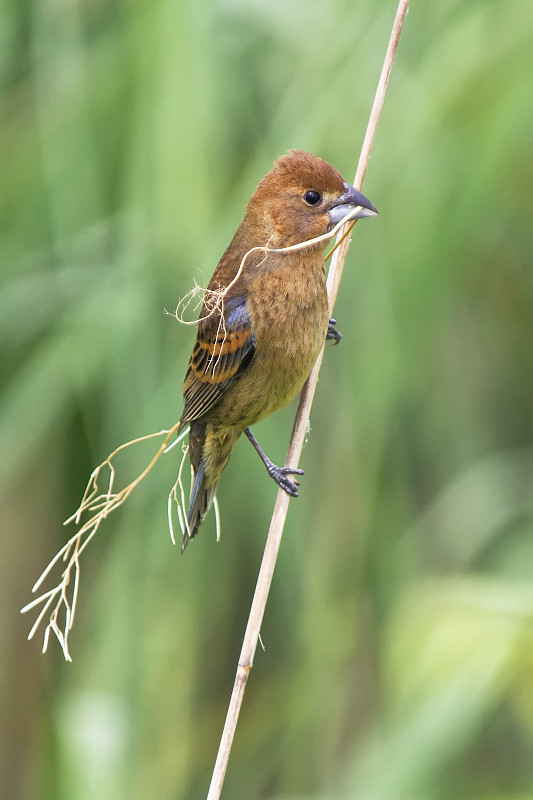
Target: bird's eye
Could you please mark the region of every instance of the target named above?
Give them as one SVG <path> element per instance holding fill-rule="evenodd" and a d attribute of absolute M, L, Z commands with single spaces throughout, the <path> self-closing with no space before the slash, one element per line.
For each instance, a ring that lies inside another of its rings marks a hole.
<path fill-rule="evenodd" d="M 316 206 L 322 200 L 321 195 L 318 191 L 314 190 L 307 190 L 304 195 L 304 199 L 307 204 L 312 206 Z"/>

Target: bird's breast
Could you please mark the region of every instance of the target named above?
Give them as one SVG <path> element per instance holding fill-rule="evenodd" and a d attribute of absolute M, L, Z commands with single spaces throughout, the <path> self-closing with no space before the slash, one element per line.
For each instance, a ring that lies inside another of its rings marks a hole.
<path fill-rule="evenodd" d="M 323 256 L 297 267 L 289 262 L 278 269 L 257 275 L 248 287 L 247 304 L 255 338 L 255 354 L 250 364 L 224 397 L 220 409 L 226 423 L 247 427 L 287 404 L 299 392 L 308 376 L 325 340 L 329 318 Z"/>

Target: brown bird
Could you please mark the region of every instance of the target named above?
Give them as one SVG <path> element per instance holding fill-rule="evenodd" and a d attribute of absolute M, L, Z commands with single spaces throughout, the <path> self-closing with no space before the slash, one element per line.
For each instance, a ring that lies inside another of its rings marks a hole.
<path fill-rule="evenodd" d="M 184 409 L 180 421 L 181 428 L 190 423 L 189 452 L 194 475 L 182 551 L 196 534 L 212 503 L 220 476 L 240 435 L 244 432 L 258 453 L 271 477 L 291 496 L 297 496 L 298 483 L 287 476 L 303 474 L 302 470 L 277 467 L 263 452 L 250 430 L 250 426 L 287 404 L 302 388 L 326 338 L 339 341 L 340 335 L 329 318 L 324 256 L 326 240 L 289 252 L 271 252 L 272 249 L 286 248 L 323 235 L 358 207 L 352 218 L 374 216 L 378 210 L 327 162 L 307 152 L 295 150 L 280 157 L 258 185 L 247 206 L 245 216 L 211 278 L 198 323 L 197 337 L 184 382 Z"/>

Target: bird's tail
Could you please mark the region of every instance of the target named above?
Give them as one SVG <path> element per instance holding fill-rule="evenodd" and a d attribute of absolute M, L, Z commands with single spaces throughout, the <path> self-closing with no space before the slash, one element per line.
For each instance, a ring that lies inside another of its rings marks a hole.
<path fill-rule="evenodd" d="M 194 471 L 194 477 L 193 482 L 187 515 L 187 528 L 183 536 L 181 551 L 183 553 L 188 543 L 196 534 L 200 526 L 204 520 L 212 504 L 216 492 L 217 482 L 206 488 L 205 462 L 202 458 L 197 468 Z"/>
<path fill-rule="evenodd" d="M 198 530 L 208 513 L 215 498 L 218 481 L 227 463 L 234 445 L 241 433 L 241 429 L 229 429 L 221 433 L 214 434 L 205 421 L 199 420 L 193 420 L 190 425 L 189 440 L 189 454 L 193 472 L 193 480 L 187 516 L 187 530 L 184 534 L 182 545 L 182 553 L 189 541 L 197 534 Z"/>

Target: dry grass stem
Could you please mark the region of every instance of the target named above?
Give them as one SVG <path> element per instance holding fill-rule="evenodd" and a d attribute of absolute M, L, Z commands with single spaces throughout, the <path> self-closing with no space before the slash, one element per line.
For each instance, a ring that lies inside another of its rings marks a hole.
<path fill-rule="evenodd" d="M 114 510 L 124 504 L 133 491 L 152 469 L 162 454 L 169 451 L 174 444 L 183 439 L 189 432 L 187 427 L 169 447 L 170 439 L 178 432 L 179 422 L 171 428 L 140 437 L 119 446 L 92 472 L 79 507 L 74 514 L 65 521 L 65 525 L 72 523 L 80 525 L 82 516 L 90 515 L 50 562 L 32 588 L 33 593 L 37 592 L 59 562 L 66 563 L 58 583 L 51 589 L 43 593 L 23 608 L 20 612 L 25 613 L 43 604 L 27 639 L 32 638 L 48 614 L 48 622 L 44 630 L 43 653 L 47 650 L 50 632 L 54 633 L 59 642 L 66 660 L 71 661 L 68 645 L 68 637 L 74 621 L 77 602 L 80 573 L 79 557 L 97 532 L 104 519 Z M 149 463 L 133 481 L 119 491 L 114 491 L 116 473 L 113 461 L 119 453 L 139 443 L 160 437 L 164 438 Z M 185 508 L 184 492 L 181 480 L 185 451 L 176 482 L 169 496 L 169 525 L 173 543 L 174 539 L 171 516 L 171 498 L 175 499 L 181 526 L 183 531 L 181 507 Z M 106 489 L 101 491 L 98 484 L 106 468 L 108 472 Z"/>
<path fill-rule="evenodd" d="M 281 488 L 277 496 L 244 638 L 229 706 L 208 794 L 206 800 L 219 800 L 221 793 L 244 693 L 260 636 L 260 630 L 282 535 L 290 498 Z M 408 8 L 409 0 L 400 0 L 396 14 L 365 136 L 354 182 L 354 187 L 360 190 L 367 167 L 374 138 L 404 19 Z M 285 465 L 297 468 L 308 428 L 310 412 L 323 354 L 323 349 L 302 391 Z M 349 235 L 355 221 L 349 224 L 345 218 L 339 227 L 342 231 L 335 246 L 329 255 L 334 254 L 328 276 L 328 296 L 332 313 L 350 240 Z"/>
<path fill-rule="evenodd" d="M 177 511 L 178 519 L 182 533 L 190 534 L 190 530 L 188 524 L 187 517 L 184 511 L 186 507 L 185 493 L 183 488 L 182 473 L 183 469 L 189 449 L 188 445 L 182 448 L 183 453 L 176 481 L 171 490 L 168 497 L 168 521 L 171 540 L 174 545 L 176 544 L 172 519 L 172 506 L 174 501 Z"/>
<path fill-rule="evenodd" d="M 268 258 L 268 253 L 286 253 L 301 250 L 336 237 L 341 228 L 345 227 L 347 222 L 360 210 L 361 206 L 355 206 L 346 217 L 325 234 L 282 248 L 271 248 L 269 242 L 261 246 L 255 246 L 246 252 L 241 261 L 238 271 L 230 283 L 225 287 L 219 290 L 209 289 L 204 289 L 197 284 L 181 299 L 173 313 L 166 312 L 185 325 L 194 325 L 209 318 L 218 312 L 223 319 L 223 304 L 224 298 L 237 281 L 241 275 L 248 257 L 253 253 L 260 252 L 264 253 L 264 259 Z M 193 309 L 193 319 L 186 319 L 185 317 L 193 300 L 196 300 Z M 208 312 L 199 318 L 195 317 L 198 310 L 203 304 Z M 328 259 L 337 244 L 327 256 Z"/>

